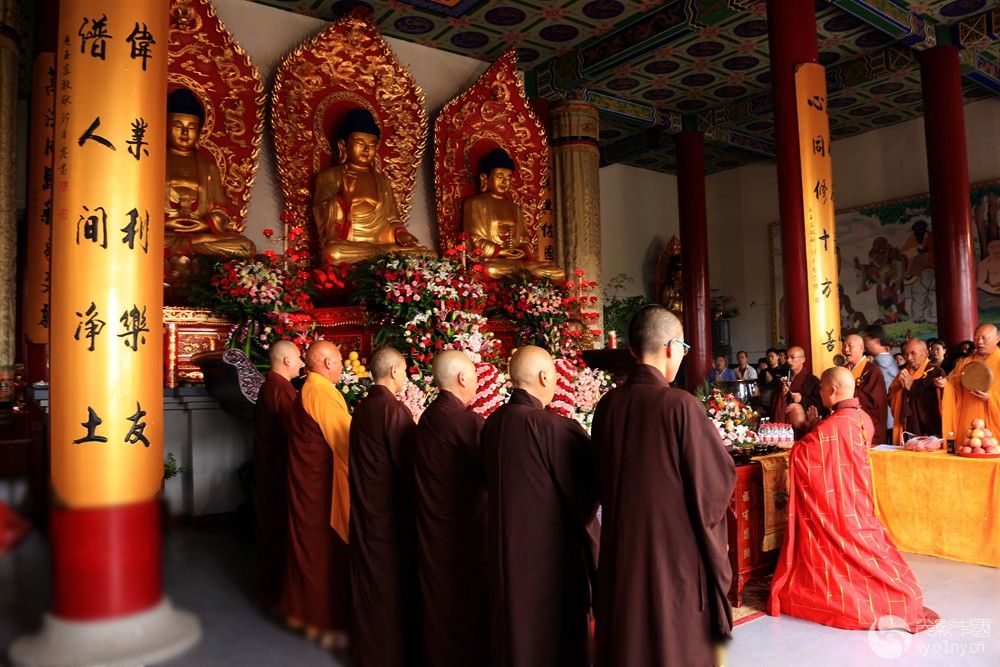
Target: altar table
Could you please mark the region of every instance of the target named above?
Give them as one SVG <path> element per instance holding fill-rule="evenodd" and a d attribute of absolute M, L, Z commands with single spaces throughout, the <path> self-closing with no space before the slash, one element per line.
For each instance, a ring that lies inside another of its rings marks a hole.
<path fill-rule="evenodd" d="M 903 551 L 996 567 L 1000 567 L 1000 459 L 965 458 L 943 452 L 913 452 L 902 450 L 871 450 L 870 456 L 876 512 L 897 547 Z"/>

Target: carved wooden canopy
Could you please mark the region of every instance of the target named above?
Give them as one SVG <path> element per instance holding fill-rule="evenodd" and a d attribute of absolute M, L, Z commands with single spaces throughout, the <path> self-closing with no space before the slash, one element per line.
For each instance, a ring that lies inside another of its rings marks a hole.
<path fill-rule="evenodd" d="M 442 251 L 454 246 L 462 229 L 462 201 L 478 192 L 477 170 L 480 159 L 496 147 L 504 149 L 516 164 L 511 187 L 513 201 L 521 208 L 531 247 L 536 250 L 538 225 L 544 208 L 549 177 L 549 148 L 544 127 L 532 110 L 517 72 L 517 57 L 514 49 L 510 49 L 486 70 L 469 89 L 447 103 L 436 120 L 434 132 L 436 210 Z"/>
<path fill-rule="evenodd" d="M 168 86 L 170 91 L 182 87 L 190 89 L 201 101 L 205 114 L 199 148 L 210 154 L 216 162 L 228 200 L 227 212 L 240 231 L 244 229 L 248 203 L 258 164 L 258 156 L 263 129 L 265 96 L 261 77 L 249 57 L 237 43 L 218 17 L 210 0 L 171 0 L 168 63 Z"/>
<path fill-rule="evenodd" d="M 311 199 L 315 174 L 335 161 L 329 137 L 351 108 L 366 108 L 373 114 L 382 132 L 375 167 L 390 179 L 402 220 L 408 220 L 416 176 L 426 143 L 428 124 L 423 92 L 407 69 L 399 62 L 377 28 L 364 18 L 349 16 L 334 23 L 299 46 L 285 57 L 278 69 L 272 94 L 271 123 L 283 196 L 286 225 L 306 230 L 295 242 L 315 252 L 316 229 L 311 213 Z"/>

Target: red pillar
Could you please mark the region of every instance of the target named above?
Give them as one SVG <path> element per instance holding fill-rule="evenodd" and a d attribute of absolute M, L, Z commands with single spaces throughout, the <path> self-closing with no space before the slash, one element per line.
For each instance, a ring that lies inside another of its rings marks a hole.
<path fill-rule="evenodd" d="M 685 377 L 687 389 L 692 391 L 705 381 L 712 361 L 712 345 L 708 258 L 707 219 L 705 185 L 703 133 L 693 130 L 685 130 L 675 136 L 677 159 L 677 180 L 682 269 L 682 294 L 685 338 L 692 347 L 685 363 Z"/>
<path fill-rule="evenodd" d="M 808 307 L 808 285 L 805 252 L 804 217 L 794 76 L 796 64 L 818 61 L 818 52 L 814 3 L 810 0 L 767 0 L 767 12 L 772 81 L 772 93 L 776 148 L 784 296 L 785 337 L 787 345 L 798 345 L 808 349 L 811 340 Z"/>
<path fill-rule="evenodd" d="M 977 301 L 970 205 L 970 196 L 961 74 L 958 48 L 950 45 L 940 45 L 923 52 L 920 57 L 930 198 L 933 224 L 938 334 L 949 346 L 970 338 L 977 324 Z"/>

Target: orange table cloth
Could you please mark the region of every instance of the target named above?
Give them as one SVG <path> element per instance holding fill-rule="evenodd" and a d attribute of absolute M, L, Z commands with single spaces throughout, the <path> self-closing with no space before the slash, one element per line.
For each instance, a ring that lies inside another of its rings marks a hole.
<path fill-rule="evenodd" d="M 943 452 L 923 452 L 872 450 L 870 456 L 876 512 L 898 548 L 904 551 L 1000 568 L 1000 459 L 983 459 L 965 458 Z"/>

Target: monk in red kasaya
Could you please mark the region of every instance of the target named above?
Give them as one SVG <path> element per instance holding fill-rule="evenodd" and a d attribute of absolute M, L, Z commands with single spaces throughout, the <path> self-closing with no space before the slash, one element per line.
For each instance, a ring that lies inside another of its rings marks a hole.
<path fill-rule="evenodd" d="M 873 433 L 873 423 L 854 396 L 855 380 L 850 370 L 834 366 L 823 373 L 820 389 L 821 401 L 833 413 L 792 446 L 789 463 L 788 527 L 772 585 L 768 612 L 775 617 L 781 613 L 843 629 L 901 628 L 916 633 L 935 624 L 939 615 L 923 606 L 923 593 L 908 565 L 889 539 L 874 512 L 870 467 L 867 453 Z"/>

